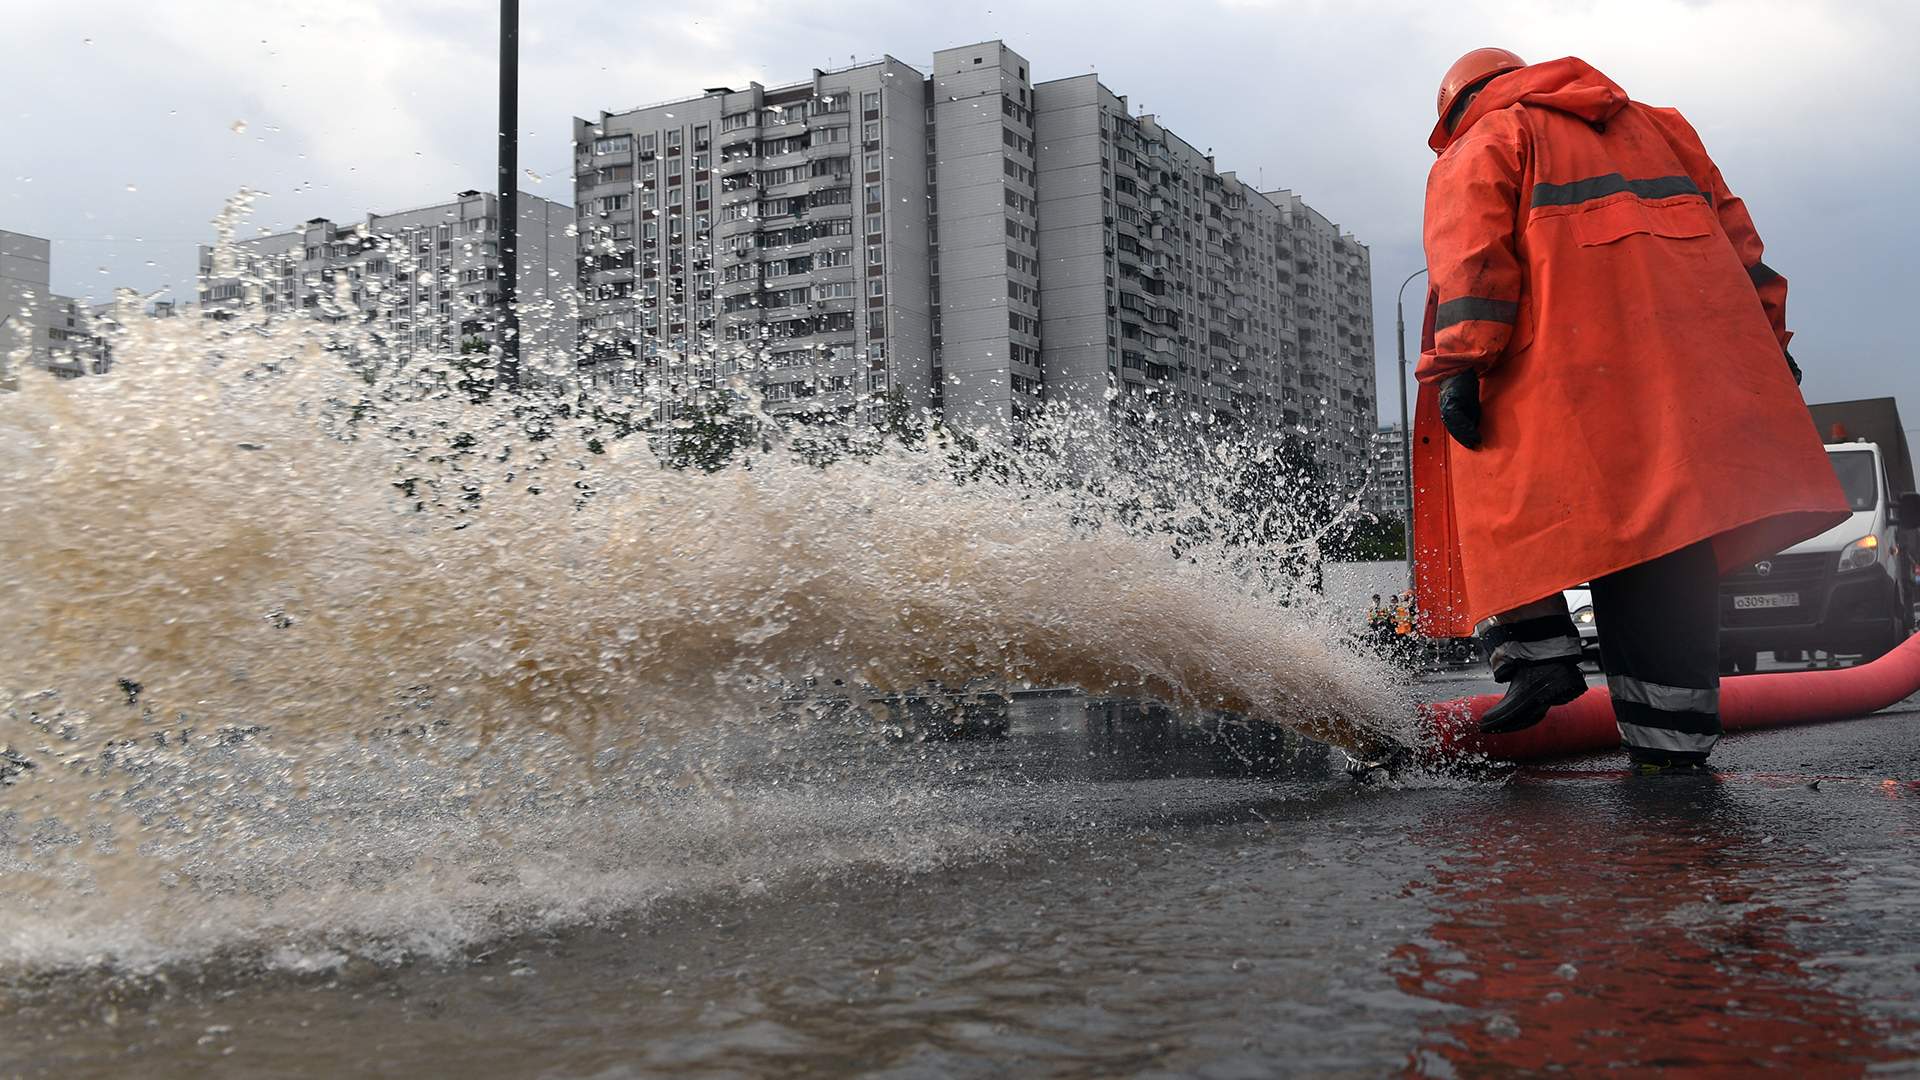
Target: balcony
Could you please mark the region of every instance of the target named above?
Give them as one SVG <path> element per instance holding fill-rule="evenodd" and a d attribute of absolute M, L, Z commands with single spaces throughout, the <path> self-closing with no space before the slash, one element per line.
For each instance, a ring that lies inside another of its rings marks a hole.
<path fill-rule="evenodd" d="M 830 142 L 814 140 L 803 151 L 805 157 L 808 161 L 849 155 L 850 142 L 845 141 Z"/>
<path fill-rule="evenodd" d="M 758 219 L 749 217 L 742 217 L 731 220 L 723 220 L 715 223 L 713 234 L 716 240 L 737 236 L 741 234 L 754 232 L 760 223 Z"/>
<path fill-rule="evenodd" d="M 819 191 L 842 187 L 848 187 L 851 183 L 852 173 L 831 173 L 810 177 L 798 182 L 805 185 L 804 190 L 810 192 Z"/>

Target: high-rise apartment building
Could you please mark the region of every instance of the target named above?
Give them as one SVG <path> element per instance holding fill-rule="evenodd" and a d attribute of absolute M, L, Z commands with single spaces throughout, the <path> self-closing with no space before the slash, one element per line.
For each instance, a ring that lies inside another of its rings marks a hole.
<path fill-rule="evenodd" d="M 1409 497 L 1406 450 L 1403 431 L 1399 424 L 1380 426 L 1371 439 L 1371 475 L 1367 507 L 1380 515 L 1408 522 L 1411 507 Z"/>
<path fill-rule="evenodd" d="M 1377 424 L 1377 393 L 1372 310 L 1370 254 L 1367 248 L 1291 191 L 1268 192 L 1267 199 L 1281 211 L 1289 232 L 1288 252 L 1293 266 L 1292 311 L 1298 342 L 1299 364 L 1285 376 L 1298 387 L 1288 386 L 1282 400 L 1281 421 L 1288 426 L 1302 426 L 1310 432 L 1323 462 L 1337 462 L 1350 488 L 1364 475 L 1370 436 Z"/>
<path fill-rule="evenodd" d="M 228 317 L 243 307 L 270 316 L 299 312 L 364 324 L 395 357 L 454 352 L 475 341 L 491 346 L 498 338 L 498 200 L 494 194 L 466 190 L 449 202 L 342 223 L 315 217 L 296 230 L 237 241 L 230 248 L 202 246 L 199 253 L 199 308 L 207 317 Z M 522 355 L 529 371 L 570 367 L 574 348 L 574 294 L 575 250 L 572 208 L 522 192 L 519 196 L 517 300 Z"/>
<path fill-rule="evenodd" d="M 111 353 L 104 326 L 94 306 L 71 297 L 54 294 L 47 318 L 48 351 L 45 363 L 46 369 L 57 377 L 70 378 L 106 374 L 111 366 Z"/>
<path fill-rule="evenodd" d="M 1303 353 L 1296 311 L 1296 291 L 1306 283 L 1295 261 L 1297 220 L 1292 208 L 1262 195 L 1150 115 L 1132 116 L 1126 101 L 1090 74 L 1040 84 L 1039 90 L 1044 354 L 1048 394 L 1093 403 L 1118 393 L 1265 430 L 1310 422 L 1313 414 L 1301 392 Z"/>
<path fill-rule="evenodd" d="M 1092 74 L 1034 84 L 1026 58 L 996 41 L 936 52 L 929 76 L 891 57 L 769 90 L 758 84 L 575 121 L 583 366 L 608 382 L 628 382 L 659 394 L 664 411 L 744 373 L 774 406 L 850 409 L 878 392 L 941 411 L 951 424 L 1016 431 L 1035 405 L 1053 400 L 1095 409 L 1176 408 L 1264 432 L 1299 431 L 1350 485 L 1364 477 L 1375 414 L 1368 249 L 1288 191 L 1262 193 L 1150 116 L 1137 116 Z"/>
<path fill-rule="evenodd" d="M 1039 180 L 1034 108 L 1037 94 L 1029 79 L 1026 59 L 996 41 L 936 52 L 930 88 L 927 173 L 934 183 L 927 207 L 933 221 L 934 276 L 929 286 L 935 305 L 931 380 L 936 389 L 932 403 L 957 427 L 1011 430 L 1045 398 L 1042 334 Z"/>
<path fill-rule="evenodd" d="M 17 384 L 19 373 L 30 367 L 43 366 L 48 355 L 47 329 L 51 307 L 50 271 L 51 247 L 49 240 L 20 233 L 0 230 L 0 387 L 11 387 Z"/>
<path fill-rule="evenodd" d="M 47 239 L 0 229 L 0 387 L 15 387 L 19 372 L 36 367 L 63 378 L 105 373 L 110 364 L 107 346 L 91 309 L 80 300 L 54 293 L 50 288 L 52 245 Z"/>
<path fill-rule="evenodd" d="M 746 371 L 775 410 L 805 407 L 853 408 L 857 401 L 885 393 L 918 407 L 930 404 L 931 333 L 926 81 L 916 70 L 891 59 L 834 71 L 816 70 L 807 81 L 780 87 L 713 88 L 699 97 L 575 120 L 576 210 L 580 221 L 581 363 L 591 378 L 658 394 L 666 412 Z"/>

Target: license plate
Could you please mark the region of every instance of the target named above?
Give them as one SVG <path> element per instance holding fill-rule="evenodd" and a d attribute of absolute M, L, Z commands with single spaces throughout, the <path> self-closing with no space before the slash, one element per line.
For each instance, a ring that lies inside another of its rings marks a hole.
<path fill-rule="evenodd" d="M 1737 610 L 1768 609 L 1774 608 L 1797 607 L 1800 602 L 1798 593 L 1773 593 L 1775 594 L 1738 595 L 1733 598 L 1733 607 Z"/>

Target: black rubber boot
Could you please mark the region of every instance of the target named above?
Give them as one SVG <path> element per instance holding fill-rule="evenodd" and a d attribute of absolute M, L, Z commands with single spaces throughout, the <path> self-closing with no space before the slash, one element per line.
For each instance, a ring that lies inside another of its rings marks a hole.
<path fill-rule="evenodd" d="M 1552 707 L 1574 701 L 1586 691 L 1587 685 L 1576 661 L 1570 657 L 1522 663 L 1514 673 L 1504 697 L 1482 717 L 1478 730 L 1485 734 L 1507 733 L 1525 729 L 1539 723 Z"/>

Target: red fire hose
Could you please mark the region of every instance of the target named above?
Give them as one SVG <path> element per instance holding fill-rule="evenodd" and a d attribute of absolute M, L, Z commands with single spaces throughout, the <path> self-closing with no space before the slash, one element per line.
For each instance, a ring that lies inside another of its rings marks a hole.
<path fill-rule="evenodd" d="M 1757 674 L 1724 679 L 1721 688 L 1721 722 L 1727 733 L 1861 718 L 1920 692 L 1920 635 L 1916 635 L 1879 659 L 1847 669 Z M 1607 689 L 1597 686 L 1570 704 L 1553 708 L 1542 723 L 1520 732 L 1482 736 L 1476 727 L 1482 714 L 1500 700 L 1500 695 L 1483 695 L 1422 705 L 1420 715 L 1430 734 L 1429 744 L 1443 758 L 1477 753 L 1496 760 L 1529 761 L 1616 749 L 1620 741 Z"/>

